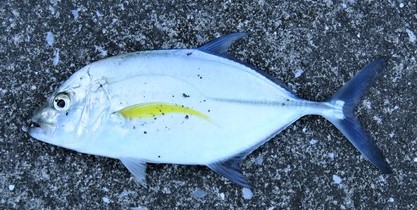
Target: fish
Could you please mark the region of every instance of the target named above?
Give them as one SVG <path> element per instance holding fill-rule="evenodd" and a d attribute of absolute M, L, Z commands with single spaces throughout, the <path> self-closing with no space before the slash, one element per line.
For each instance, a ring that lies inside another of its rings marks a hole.
<path fill-rule="evenodd" d="M 120 160 L 133 175 L 135 181 L 146 187 L 146 167 L 148 163 L 161 164 L 203 165 L 240 186 L 250 188 L 250 184 L 241 171 L 240 166 L 243 159 L 266 142 L 273 138 L 297 120 L 306 115 L 319 115 L 331 122 L 365 158 L 384 173 L 391 173 L 392 170 L 382 152 L 362 127 L 354 114 L 354 109 L 386 65 L 387 58 L 381 57 L 376 59 L 362 69 L 327 100 L 318 102 L 302 99 L 281 82 L 258 69 L 233 58 L 228 52 L 231 45 L 247 34 L 242 32 L 235 32 L 215 39 L 197 48 L 189 49 L 170 49 L 141 51 L 114 56 L 91 63 L 72 74 L 47 100 L 46 104 L 31 118 L 33 124 L 29 130 L 29 135 L 35 139 L 82 153 L 107 157 Z"/>

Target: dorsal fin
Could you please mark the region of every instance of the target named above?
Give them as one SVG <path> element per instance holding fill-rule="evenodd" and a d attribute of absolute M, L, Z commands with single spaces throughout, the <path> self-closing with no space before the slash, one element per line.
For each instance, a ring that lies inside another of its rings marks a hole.
<path fill-rule="evenodd" d="M 237 33 L 233 33 L 223 36 L 211 41 L 204 45 L 198 48 L 198 50 L 208 53 L 217 55 L 228 56 L 227 52 L 230 46 L 235 42 L 246 35 L 246 33 L 240 32 L 235 32 Z"/>

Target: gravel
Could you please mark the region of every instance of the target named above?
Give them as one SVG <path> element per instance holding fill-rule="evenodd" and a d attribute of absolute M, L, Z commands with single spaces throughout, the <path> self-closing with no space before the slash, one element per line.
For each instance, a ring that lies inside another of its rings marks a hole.
<path fill-rule="evenodd" d="M 417 24 L 416 1 L 357 1 L 353 0 L 331 1 L 238 1 L 122 1 L 118 3 L 90 1 L 24 1 L 10 0 L 0 2 L 0 108 L 1 130 L 0 141 L 0 209 L 193 209 L 379 209 L 416 209 L 417 169 L 416 86 Z M 31 115 L 57 86 L 78 69 L 94 61 L 107 57 L 140 50 L 196 47 L 214 38 L 235 31 L 248 32 L 248 37 L 233 46 L 231 54 L 238 59 L 257 67 L 273 77 L 282 81 L 301 97 L 312 100 L 325 100 L 362 67 L 380 56 L 389 56 L 389 62 L 385 70 L 356 111 L 363 125 L 385 154 L 395 173 L 384 175 L 363 158 L 331 124 L 322 118 L 314 116 L 304 117 L 250 155 L 242 164 L 243 172 L 253 186 L 252 190 L 244 189 L 226 180 L 204 166 L 150 165 L 147 176 L 148 188 L 137 186 L 130 174 L 118 160 L 81 154 L 32 139 L 26 133 Z"/>

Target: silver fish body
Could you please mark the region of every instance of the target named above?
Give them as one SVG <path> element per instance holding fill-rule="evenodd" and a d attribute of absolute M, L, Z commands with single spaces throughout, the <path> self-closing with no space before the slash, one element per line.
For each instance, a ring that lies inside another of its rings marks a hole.
<path fill-rule="evenodd" d="M 236 183 L 249 188 L 249 184 L 240 172 L 239 165 L 242 159 L 302 116 L 311 114 L 323 116 L 339 128 L 342 132 L 364 156 L 384 172 L 390 172 L 389 167 L 382 154 L 362 129 L 353 115 L 353 109 L 383 66 L 384 59 L 378 59 L 366 67 L 330 99 L 324 102 L 314 102 L 301 99 L 279 82 L 275 82 L 257 70 L 234 60 L 227 55 L 227 50 L 231 44 L 243 36 L 243 33 L 235 33 L 217 39 L 199 48 L 147 51 L 132 53 L 113 57 L 89 64 L 75 73 L 49 98 L 46 106 L 32 118 L 39 126 L 30 129 L 29 134 L 33 137 L 42 141 L 85 153 L 120 159 L 140 183 L 145 184 L 145 171 L 147 162 L 195 165 L 205 165 Z"/>

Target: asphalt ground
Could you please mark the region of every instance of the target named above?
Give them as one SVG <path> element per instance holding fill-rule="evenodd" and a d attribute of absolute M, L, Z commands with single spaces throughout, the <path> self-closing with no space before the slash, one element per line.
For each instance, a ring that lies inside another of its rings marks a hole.
<path fill-rule="evenodd" d="M 95 1 L 24 1 L 10 0 L 0 2 L 0 117 L 1 121 L 0 150 L 0 209 L 161 209 L 166 208 L 199 209 L 417 209 L 417 148 L 416 107 L 417 3 L 413 1 L 267 1 L 118 1 L 103 3 Z M 139 187 L 133 180 L 131 175 L 118 160 L 82 154 L 40 142 L 29 137 L 26 132 L 31 116 L 55 88 L 78 69 L 94 61 L 107 57 L 140 50 L 182 48 L 193 48 L 222 35 L 237 31 L 249 33 L 247 37 L 233 46 L 231 54 L 238 59 L 255 66 L 271 76 L 282 81 L 301 97 L 312 100 L 325 100 L 365 65 L 381 55 L 390 58 L 385 70 L 355 111 L 362 124 L 384 153 L 393 170 L 393 174 L 384 175 L 361 156 L 337 129 L 322 117 L 310 116 L 304 117 L 247 157 L 242 165 L 243 173 L 254 186 L 250 191 L 233 184 L 203 166 L 149 165 L 147 174 L 148 188 Z"/>

